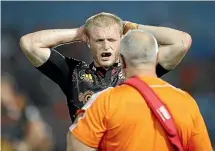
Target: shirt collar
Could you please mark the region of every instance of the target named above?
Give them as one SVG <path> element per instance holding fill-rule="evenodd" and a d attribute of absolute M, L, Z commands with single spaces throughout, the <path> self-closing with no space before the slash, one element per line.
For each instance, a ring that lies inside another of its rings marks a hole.
<path fill-rule="evenodd" d="M 113 74 L 113 71 L 117 71 L 120 67 L 121 69 L 121 63 L 115 63 L 107 69 L 107 70 L 103 68 L 101 67 L 95 67 L 94 62 L 92 62 L 89 66 L 91 70 L 95 71 L 99 73 L 103 73 L 101 74 L 106 75 L 106 73 L 107 71 L 111 71 Z"/>
<path fill-rule="evenodd" d="M 105 70 L 104 68 L 100 67 L 95 67 L 94 62 L 93 62 L 89 65 L 92 70 L 96 71 Z M 119 67 L 121 67 L 121 63 L 115 63 L 106 70 L 108 70 L 113 69 Z"/>

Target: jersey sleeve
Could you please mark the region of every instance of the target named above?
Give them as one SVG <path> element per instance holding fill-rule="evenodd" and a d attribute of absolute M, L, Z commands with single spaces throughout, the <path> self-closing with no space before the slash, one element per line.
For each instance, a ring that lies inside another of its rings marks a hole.
<path fill-rule="evenodd" d="M 78 61 L 72 58 L 69 58 L 65 57 L 55 50 L 53 49 L 51 49 L 51 54 L 48 60 L 42 65 L 36 68 L 38 69 L 38 70 L 49 78 L 57 84 L 64 90 L 65 89 L 65 85 L 67 82 L 67 80 L 71 71 L 73 70 L 78 63 Z"/>
<path fill-rule="evenodd" d="M 158 63 L 156 67 L 156 73 L 158 77 L 160 77 L 164 75 L 170 71 L 172 70 L 167 70 L 164 68 Z"/>

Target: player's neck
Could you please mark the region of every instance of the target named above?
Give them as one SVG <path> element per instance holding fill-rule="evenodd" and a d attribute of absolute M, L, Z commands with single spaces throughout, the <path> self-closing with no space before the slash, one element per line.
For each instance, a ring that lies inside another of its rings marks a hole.
<path fill-rule="evenodd" d="M 103 67 L 98 64 L 98 63 L 94 61 L 95 62 L 93 62 L 95 67 L 98 68 L 100 67 L 106 70 L 107 70 L 112 66 L 107 67 Z M 115 63 L 120 63 L 120 62 L 119 58 Z"/>

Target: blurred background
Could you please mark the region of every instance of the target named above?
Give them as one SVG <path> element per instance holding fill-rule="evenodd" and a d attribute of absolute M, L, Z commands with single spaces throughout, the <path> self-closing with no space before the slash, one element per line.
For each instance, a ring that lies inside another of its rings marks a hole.
<path fill-rule="evenodd" d="M 187 91 L 196 99 L 207 126 L 212 143 L 215 148 L 215 83 L 214 79 L 215 75 L 215 2 L 146 2 L 142 1 L 134 2 L 115 2 L 111 1 L 107 2 L 59 2 L 11 2 L 7 2 L 1 2 L 1 145 L 2 151 L 13 151 L 12 146 L 16 146 L 16 150 L 21 151 L 30 151 L 28 148 L 33 146 L 33 151 L 60 151 L 65 150 L 66 144 L 66 134 L 71 123 L 68 112 L 64 95 L 58 86 L 42 74 L 29 63 L 22 52 L 19 46 L 19 41 L 20 37 L 28 33 L 44 29 L 63 28 L 75 28 L 83 25 L 86 19 L 91 16 L 102 11 L 113 13 L 121 17 L 122 19 L 142 24 L 171 27 L 177 29 L 187 32 L 192 36 L 193 42 L 191 48 L 181 63 L 173 70 L 164 76 L 162 78 L 175 86 Z M 85 61 L 89 64 L 92 60 L 88 48 L 82 44 L 70 44 L 56 48 L 64 55 L 74 57 Z"/>

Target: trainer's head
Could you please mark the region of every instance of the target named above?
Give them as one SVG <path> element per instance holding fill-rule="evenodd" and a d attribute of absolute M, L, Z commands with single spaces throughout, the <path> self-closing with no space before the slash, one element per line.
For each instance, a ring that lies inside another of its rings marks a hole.
<path fill-rule="evenodd" d="M 131 30 L 122 38 L 120 47 L 120 51 L 123 61 L 124 71 L 127 78 L 130 76 L 137 76 L 142 74 L 146 74 L 151 75 L 155 74 L 155 68 L 157 63 L 158 49 L 158 45 L 156 40 L 153 35 L 145 31 L 141 30 Z"/>
<path fill-rule="evenodd" d="M 93 16 L 86 20 L 85 26 L 87 35 L 87 42 L 88 46 L 90 49 L 93 56 L 94 62 L 96 66 L 98 66 L 106 68 L 114 64 L 114 63 L 119 61 L 120 51 L 119 53 L 120 43 L 121 37 L 123 33 L 123 24 L 121 18 L 113 14 L 107 13 L 102 12 Z"/>

